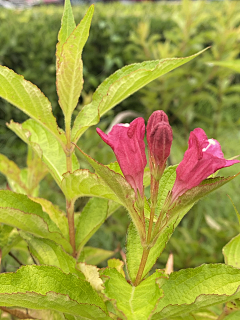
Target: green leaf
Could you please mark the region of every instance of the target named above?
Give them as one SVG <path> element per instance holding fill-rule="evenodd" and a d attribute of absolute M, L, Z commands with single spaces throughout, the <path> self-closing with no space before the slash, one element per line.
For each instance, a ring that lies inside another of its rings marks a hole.
<path fill-rule="evenodd" d="M 33 119 L 35 120 L 49 132 L 56 137 L 59 142 L 63 145 L 66 141 L 66 138 L 62 131 L 58 128 L 56 120 L 52 113 L 52 109 L 51 105 L 49 101 L 40 90 L 40 89 L 30 82 L 24 79 L 23 76 L 17 74 L 11 70 L 6 67 L 0 66 L 0 96 L 9 102 L 14 105 Z"/>
<path fill-rule="evenodd" d="M 38 261 L 42 265 L 48 265 L 55 266 L 59 268 L 66 273 L 76 273 L 75 264 L 76 266 L 76 260 L 71 256 L 64 251 L 63 251 L 62 247 L 51 240 L 47 239 L 39 238 L 27 233 L 20 231 L 20 235 L 27 243 L 32 254 Z"/>
<path fill-rule="evenodd" d="M 89 31 L 94 10 L 93 4 L 88 10 L 86 14 L 80 23 L 70 35 L 64 44 L 61 49 L 61 55 L 58 63 L 57 74 L 56 72 L 57 79 L 56 83 L 57 87 L 57 91 L 59 98 L 59 103 L 62 109 L 66 119 L 64 121 L 70 123 L 73 110 L 74 110 L 77 105 L 80 94 L 82 89 L 83 83 L 83 66 L 81 57 L 83 48 L 87 40 L 89 35 Z"/>
<path fill-rule="evenodd" d="M 21 125 L 16 123 L 12 121 L 8 126 L 11 130 L 15 132 L 23 141 L 30 145 L 33 149 L 47 166 L 48 169 L 59 186 L 61 187 L 61 181 L 63 178 L 63 174 L 67 172 L 66 156 L 64 151 L 60 143 L 56 140 L 54 136 L 52 135 L 45 129 L 34 120 L 28 120 Z M 73 153 L 72 161 L 73 171 L 79 168 L 78 160 Z"/>
<path fill-rule="evenodd" d="M 115 268 L 118 272 L 122 274 L 125 279 L 125 274 L 123 269 L 124 265 L 124 262 L 118 259 L 114 258 L 113 258 L 109 260 L 108 261 L 108 267 L 111 268 Z"/>
<path fill-rule="evenodd" d="M 51 202 L 47 200 L 42 198 L 38 198 L 30 197 L 30 199 L 37 203 L 39 203 L 41 206 L 43 211 L 47 213 L 53 222 L 57 225 L 64 237 L 68 240 L 71 238 L 69 238 L 69 234 L 68 221 L 66 215 L 55 205 L 51 203 Z"/>
<path fill-rule="evenodd" d="M 192 56 L 184 58 L 174 58 L 144 62 L 130 65 L 124 67 L 113 74 L 102 83 L 97 89 L 93 96 L 91 103 L 83 107 L 83 108 L 75 120 L 72 132 L 72 141 L 77 142 L 80 137 L 86 130 L 90 126 L 97 124 L 101 116 L 109 110 L 150 82 L 163 75 L 180 66 L 193 59 L 206 50 L 206 49 Z"/>
<path fill-rule="evenodd" d="M 96 161 L 86 154 L 80 149 L 79 149 L 85 158 L 89 163 L 95 170 L 98 175 L 99 175 L 115 194 L 119 198 L 120 203 L 127 208 L 135 225 L 137 226 L 141 226 L 140 216 L 139 216 L 134 205 L 135 201 L 135 193 L 134 191 L 124 177 L 108 168 L 108 167 L 101 164 Z M 143 236 L 143 230 L 139 228 L 138 232 Z"/>
<path fill-rule="evenodd" d="M 208 62 L 206 63 L 210 66 L 217 66 L 226 67 L 239 73 L 240 73 L 240 59 L 235 59 L 237 60 L 227 61 L 216 61 Z"/>
<path fill-rule="evenodd" d="M 99 228 L 104 222 L 107 218 L 108 214 L 108 200 L 97 198 L 93 198 L 88 201 L 88 202 L 82 211 L 79 218 L 77 227 L 76 228 L 76 233 L 75 238 L 77 251 L 80 251 L 86 243 L 91 237 Z"/>
<path fill-rule="evenodd" d="M 98 248 L 91 247 L 87 247 L 87 246 L 83 248 L 79 257 L 78 261 L 84 262 L 91 265 L 97 265 L 103 261 L 114 255 L 115 253 L 114 251 L 110 251 Z"/>
<path fill-rule="evenodd" d="M 77 316 L 80 314 L 83 318 L 95 320 L 98 319 L 105 320 L 109 320 L 104 302 L 92 288 L 88 282 L 83 280 L 72 274 L 66 274 L 56 267 L 46 266 L 35 266 L 33 265 L 20 268 L 16 273 L 8 273 L 0 275 L 0 304 L 8 307 L 15 306 L 33 309 L 49 309 Z"/>
<path fill-rule="evenodd" d="M 173 165 L 175 166 L 170 166 L 166 169 L 165 170 L 161 178 L 159 185 L 159 191 L 157 200 L 156 215 L 158 216 L 162 208 L 168 193 L 172 188 L 174 184 L 176 177 L 176 170 L 178 165 Z"/>
<path fill-rule="evenodd" d="M 122 275 L 114 268 L 106 268 L 100 272 L 105 285 L 104 293 L 107 298 L 116 300 L 117 309 L 124 314 L 128 320 L 146 320 L 150 315 L 156 304 L 162 295 L 162 291 L 156 283 L 156 279 L 160 277 L 162 274 L 159 270 L 145 280 L 137 287 L 131 286 Z"/>
<path fill-rule="evenodd" d="M 224 303 L 230 300 L 235 299 L 240 297 L 239 286 L 240 288 L 240 270 L 223 264 L 213 264 L 211 265 L 203 265 L 194 269 L 186 269 L 171 273 L 168 280 L 165 280 L 161 286 L 164 294 L 163 298 L 160 301 L 154 313 L 155 313 L 151 319 L 155 320 L 178 316 L 190 313 L 203 308 L 217 304 Z M 159 283 L 162 281 L 160 278 Z"/>
<path fill-rule="evenodd" d="M 21 242 L 21 237 L 20 237 L 18 232 L 16 228 L 13 228 L 7 225 L 0 225 L 0 243 L 1 255 L 1 259 L 3 259 L 11 250 L 20 240 Z"/>
<path fill-rule="evenodd" d="M 17 194 L 13 192 L 4 190 L 0 190 L 0 222 L 17 228 L 35 235 L 52 240 L 59 244 L 63 246 L 66 251 L 71 253 L 72 249 L 69 243 L 63 236 L 60 230 L 54 222 L 50 218 L 48 214 L 42 211 L 42 207 L 37 203 L 31 200 L 26 196 L 21 194 Z"/>
<path fill-rule="evenodd" d="M 74 30 L 76 26 L 73 14 L 70 0 L 65 0 L 63 14 L 61 22 L 61 27 L 58 34 L 58 41 L 56 53 L 57 61 L 57 68 L 58 66 L 59 60 L 62 52 L 62 48 L 67 39 L 73 31 Z"/>
<path fill-rule="evenodd" d="M 240 310 L 238 311 L 236 311 L 228 315 L 223 319 L 225 320 L 239 320 L 240 318 Z"/>
<path fill-rule="evenodd" d="M 223 253 L 225 261 L 226 264 L 240 269 L 240 233 L 239 235 L 233 238 L 223 249 Z"/>
<path fill-rule="evenodd" d="M 86 169 L 75 170 L 73 173 L 66 172 L 62 181 L 61 187 L 67 199 L 75 201 L 77 198 L 85 196 L 91 197 L 92 196 L 113 200 L 121 204 L 121 202 L 115 194 L 104 181 L 101 177 L 99 177 L 95 174 Z"/>
<path fill-rule="evenodd" d="M 27 188 L 26 186 L 23 182 L 21 178 L 21 170 L 14 162 L 10 160 L 5 156 L 1 154 L 0 155 L 0 172 L 6 176 L 8 178 L 12 180 L 16 183 L 23 189 L 24 189 L 26 193 L 27 190 Z"/>

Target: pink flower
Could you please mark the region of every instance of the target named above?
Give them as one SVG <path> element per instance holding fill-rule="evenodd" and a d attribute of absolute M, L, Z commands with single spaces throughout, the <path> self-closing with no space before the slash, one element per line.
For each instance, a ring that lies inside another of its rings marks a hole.
<path fill-rule="evenodd" d="M 116 156 L 117 160 L 124 175 L 129 184 L 130 184 L 137 194 L 138 189 L 142 198 L 144 194 L 143 183 L 143 179 L 144 169 L 147 163 L 145 152 L 145 142 L 144 144 L 145 127 L 144 118 L 137 118 L 129 124 L 118 124 L 114 126 L 108 135 L 106 134 L 97 127 L 97 132 L 103 140 L 105 142 L 112 148 Z"/>
<path fill-rule="evenodd" d="M 152 174 L 155 178 L 159 180 L 165 168 L 167 159 L 169 157 L 173 138 L 172 130 L 169 124 L 168 118 L 164 111 L 160 110 L 153 112 L 148 121 L 147 128 L 147 137 L 149 153 L 149 157 L 150 169 Z"/>
<path fill-rule="evenodd" d="M 208 139 L 204 131 L 200 128 L 196 128 L 191 132 L 188 144 L 189 146 L 187 151 L 185 152 L 184 157 L 177 168 L 176 173 L 176 180 L 172 190 L 172 201 L 176 200 L 180 196 L 188 190 L 199 185 L 202 181 L 218 170 L 222 168 L 227 167 L 240 162 L 239 160 L 226 160 L 221 150 L 221 147 L 218 141 L 213 139 Z"/>

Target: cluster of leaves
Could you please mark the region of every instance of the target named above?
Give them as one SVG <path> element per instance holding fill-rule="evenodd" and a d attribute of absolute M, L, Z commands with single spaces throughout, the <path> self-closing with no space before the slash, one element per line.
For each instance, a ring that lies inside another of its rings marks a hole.
<path fill-rule="evenodd" d="M 66 1 L 56 50 L 57 90 L 60 106 L 64 115 L 65 131 L 59 127 L 53 115 L 50 102 L 37 87 L 6 67 L 0 67 L 0 95 L 31 118 L 21 124 L 11 121 L 7 126 L 28 145 L 27 168 L 21 169 L 5 156 L 1 154 L 0 165 L 1 172 L 6 175 L 10 190 L 0 190 L 1 254 L 2 259 L 20 243 L 25 243 L 24 251 L 29 253 L 24 266 L 14 273 L 0 274 L 0 309 L 21 318 L 83 319 L 143 319 L 201 319 L 210 318 L 217 319 L 218 314 L 208 311 L 210 306 L 230 301 L 237 306 L 228 319 L 236 319 L 239 315 L 238 305 L 240 280 L 240 272 L 238 268 L 239 246 L 239 236 L 232 240 L 224 249 L 226 264 L 206 265 L 193 269 L 188 269 L 173 273 L 169 276 L 162 270 L 157 270 L 150 277 L 146 277 L 161 253 L 174 230 L 183 217 L 200 198 L 230 181 L 237 176 L 225 178 L 211 178 L 204 181 L 190 193 L 186 192 L 177 205 L 171 209 L 171 218 L 150 251 L 144 271 L 139 285 L 134 285 L 143 250 L 135 220 L 139 218 L 134 201 L 134 191 L 123 177 L 117 163 L 103 166 L 82 151 L 82 155 L 95 172 L 79 168 L 78 160 L 74 152 L 74 146 L 85 131 L 90 127 L 96 124 L 105 113 L 148 83 L 197 57 L 201 52 L 185 58 L 148 61 L 124 67 L 105 80 L 93 94 L 92 101 L 84 106 L 76 116 L 73 125 L 71 119 L 83 86 L 83 77 L 82 50 L 87 40 L 94 8 L 90 7 L 80 24 L 76 26 L 71 9 L 70 1 Z M 108 260 L 108 267 L 100 270 L 86 262 L 94 264 L 114 254 L 97 248 L 91 248 L 84 246 L 88 240 L 104 222 L 120 206 L 124 206 L 128 211 L 132 219 L 128 231 L 126 261 L 127 273 L 123 270 L 124 263 L 116 259 Z M 40 197 L 39 183 L 47 173 L 51 174 L 66 199 L 66 213 L 59 209 L 56 205 L 45 199 Z M 160 193 L 156 203 L 159 212 L 174 182 L 176 166 L 171 166 L 166 169 L 160 182 Z M 79 215 L 74 216 L 74 203 L 80 197 L 92 197 L 84 207 Z M 150 183 L 149 170 L 145 171 L 144 186 Z M 27 314 L 15 307 L 36 309 Z M 145 202 L 146 217 L 149 212 L 148 201 Z"/>

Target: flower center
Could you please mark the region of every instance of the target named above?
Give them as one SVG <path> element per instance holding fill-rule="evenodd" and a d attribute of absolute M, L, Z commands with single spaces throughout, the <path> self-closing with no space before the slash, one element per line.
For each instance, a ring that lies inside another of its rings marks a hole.
<path fill-rule="evenodd" d="M 207 151 L 207 150 L 211 145 L 215 145 L 217 143 L 212 139 L 208 139 L 209 144 L 208 145 L 207 147 L 202 149 L 203 152 Z"/>

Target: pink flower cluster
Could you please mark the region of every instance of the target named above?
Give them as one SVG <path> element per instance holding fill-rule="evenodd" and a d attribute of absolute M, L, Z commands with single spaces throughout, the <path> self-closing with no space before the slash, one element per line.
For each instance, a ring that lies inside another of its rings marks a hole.
<path fill-rule="evenodd" d="M 221 168 L 227 167 L 240 162 L 239 160 L 226 160 L 221 150 L 221 147 L 218 141 L 213 139 L 208 139 L 204 131 L 200 128 L 196 128 L 191 132 L 188 144 L 188 148 L 184 155 L 183 159 L 178 166 L 176 172 L 176 180 L 172 190 L 172 199 L 175 200 L 187 191 L 198 185 L 209 176 Z M 145 130 L 145 126 L 144 119 L 140 117 L 136 119 L 129 124 L 116 124 L 108 135 L 103 132 L 98 128 L 97 131 L 101 138 L 113 149 L 124 176 L 136 193 L 143 197 L 144 193 L 143 179 L 144 169 L 147 163 L 144 140 Z M 165 168 L 167 159 L 169 156 L 173 138 L 171 126 L 169 124 L 168 117 L 163 111 L 159 110 L 154 112 L 150 117 L 147 124 L 147 137 L 149 157 L 149 165 L 151 173 L 154 178 L 159 180 Z"/>

